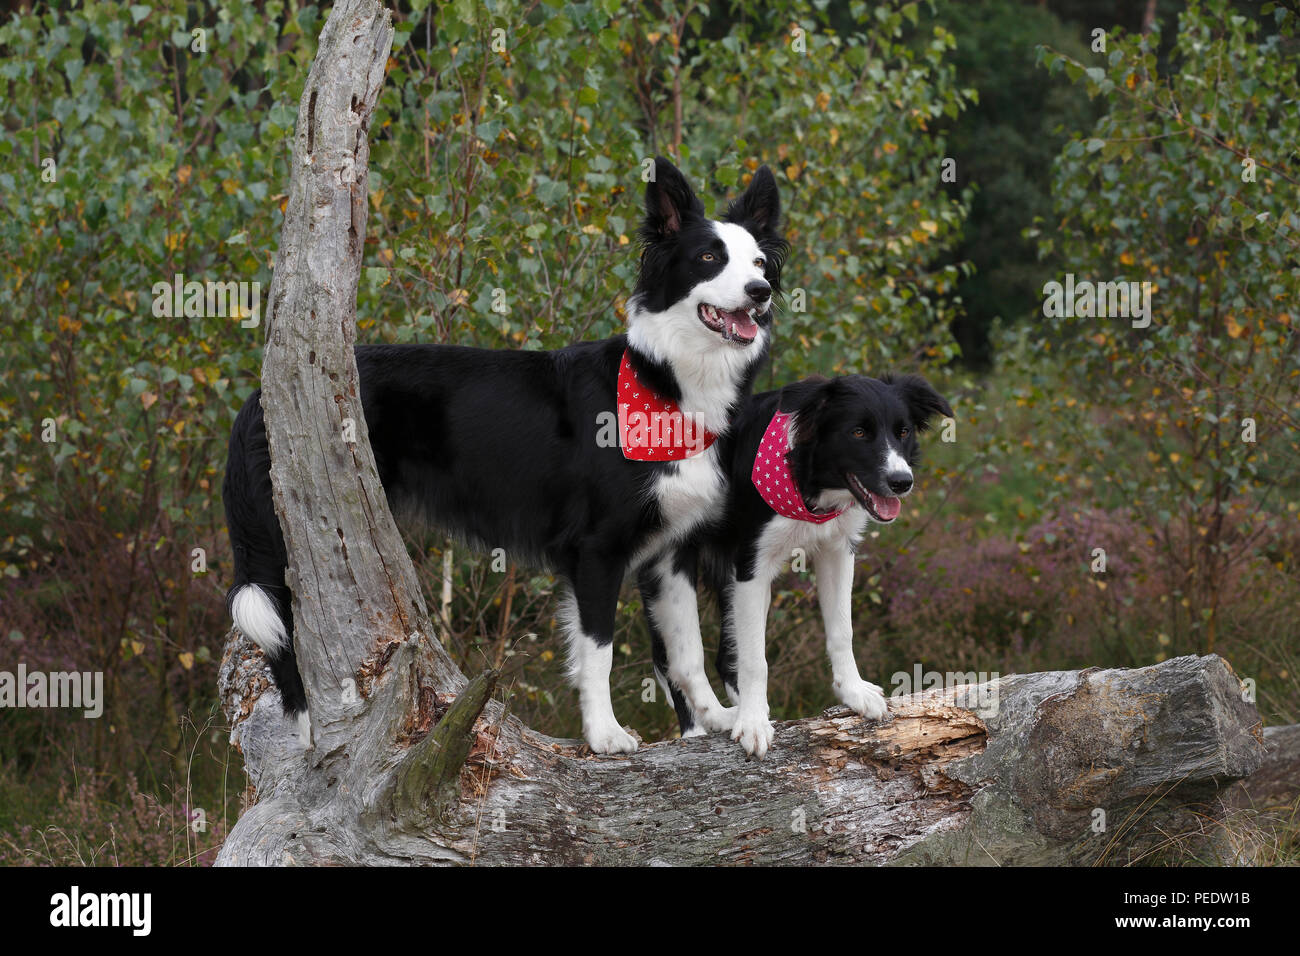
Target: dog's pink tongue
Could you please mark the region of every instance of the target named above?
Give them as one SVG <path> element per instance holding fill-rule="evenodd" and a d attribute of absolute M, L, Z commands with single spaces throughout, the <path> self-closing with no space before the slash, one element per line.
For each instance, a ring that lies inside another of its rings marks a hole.
<path fill-rule="evenodd" d="M 724 329 L 734 338 L 749 341 L 753 340 L 758 332 L 758 325 L 746 310 L 731 311 L 717 310 L 724 323 Z"/>
<path fill-rule="evenodd" d="M 901 510 L 901 500 L 896 497 L 880 496 L 868 491 L 874 507 L 879 517 L 885 520 L 893 520 L 898 516 Z"/>

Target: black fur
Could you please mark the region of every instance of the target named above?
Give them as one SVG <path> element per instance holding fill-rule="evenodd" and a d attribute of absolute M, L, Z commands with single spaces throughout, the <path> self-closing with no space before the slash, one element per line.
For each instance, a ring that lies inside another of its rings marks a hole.
<path fill-rule="evenodd" d="M 923 379 L 917 375 L 886 376 L 878 379 L 855 375 L 832 379 L 812 378 L 751 397 L 722 442 L 721 452 L 729 470 L 729 496 L 724 519 L 705 528 L 679 550 L 680 559 L 693 567 L 697 557 L 705 573 L 705 586 L 717 599 L 723 625 L 715 666 L 725 686 L 735 689 L 734 637 L 729 631 L 730 581 L 747 581 L 754 577 L 758 546 L 765 527 L 776 515 L 753 486 L 752 467 L 764 434 L 777 410 L 795 413 L 795 440 L 787 458 L 795 482 L 810 508 L 824 490 L 851 490 L 845 474 L 852 472 L 867 489 L 883 496 L 896 494 L 882 465 L 886 457 L 885 434 L 906 434 L 897 444 L 911 467 L 919 462 L 918 436 L 936 415 L 952 416 L 950 405 Z M 693 726 L 690 708 L 678 688 L 669 686 L 683 734 Z M 664 652 L 661 638 L 652 629 L 657 667 Z M 661 672 L 667 673 L 666 659 Z"/>
<path fill-rule="evenodd" d="M 582 629 L 603 644 L 612 640 L 618 591 L 634 555 L 666 521 L 651 490 L 657 477 L 677 464 L 629 461 L 618 447 L 598 447 L 599 415 L 613 411 L 619 364 L 629 341 L 622 335 L 547 352 L 492 350 L 426 345 L 356 347 L 362 405 L 384 492 L 397 516 L 415 512 L 431 523 L 487 548 L 504 548 L 511 560 L 539 563 L 564 577 L 574 592 Z M 303 711 L 307 704 L 293 651 L 291 595 L 285 585 L 286 551 L 272 503 L 268 453 L 259 390 L 248 399 L 233 426 L 223 494 L 236 568 L 228 600 L 244 585 L 259 584 L 272 598 L 291 638 L 289 650 L 270 661 L 287 713 Z M 702 206 L 680 173 L 662 158 L 647 189 L 641 269 L 636 291 L 645 312 L 660 313 L 698 284 L 696 248 L 711 234 Z M 779 208 L 773 177 L 764 167 L 728 214 L 742 218 L 768 256 L 769 283 L 776 289 L 785 245 L 779 234 Z M 632 361 L 642 379 L 673 399 L 680 399 L 682 388 L 673 368 L 631 349 Z M 762 364 L 763 351 L 757 349 L 736 392 L 734 408 L 743 403 Z"/>

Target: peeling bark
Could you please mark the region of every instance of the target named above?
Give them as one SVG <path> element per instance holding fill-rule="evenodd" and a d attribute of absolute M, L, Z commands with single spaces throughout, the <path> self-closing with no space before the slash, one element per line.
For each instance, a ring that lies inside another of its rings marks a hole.
<path fill-rule="evenodd" d="M 492 676 L 467 683 L 441 648 L 380 486 L 361 409 L 354 356 L 355 300 L 366 221 L 367 131 L 393 37 L 389 14 L 373 0 L 339 0 L 329 17 L 303 93 L 282 236 L 271 293 L 262 391 L 277 507 L 289 551 L 298 654 L 314 731 L 309 747 L 285 718 L 259 651 L 232 631 L 220 671 L 220 698 L 249 777 L 247 805 L 219 853 L 218 864 L 380 864 L 1013 863 L 1122 862 L 1147 858 L 1172 832 L 1220 851 L 1205 826 L 1222 812 L 1219 787 L 1256 769 L 1262 757 L 1259 718 L 1227 664 L 1219 657 L 1181 658 L 1148 668 L 1018 675 L 972 693 L 932 692 L 891 700 L 886 721 L 869 723 L 841 708 L 778 726 L 775 747 L 760 764 L 723 736 L 657 743 L 624 757 L 596 757 L 577 741 L 553 739 L 529 729 L 491 698 Z"/>
<path fill-rule="evenodd" d="M 293 808 L 273 788 L 266 811 L 262 791 L 238 827 L 252 815 L 260 839 L 226 843 L 220 863 L 479 863 L 521 865 L 770 864 L 1077 864 L 1157 862 L 1160 851 L 1176 847 L 1222 863 L 1241 860 L 1216 827 L 1229 813 L 1219 789 L 1259 767 L 1263 752 L 1258 716 L 1226 662 L 1216 656 L 1180 658 L 1147 668 L 1015 675 L 979 689 L 996 696 L 996 706 L 977 712 L 975 694 L 939 690 L 890 700 L 887 720 L 871 723 L 837 706 L 814 718 L 778 724 L 775 745 L 764 762 L 754 761 L 724 735 L 654 743 L 624 758 L 592 756 L 580 741 L 549 738 L 528 728 L 491 700 L 476 723 L 460 779 L 460 801 L 440 819 L 417 813 L 399 817 L 383 802 L 381 781 L 302 792 L 312 761 L 309 751 L 294 751 L 293 728 L 278 715 L 276 693 L 260 675 L 260 652 L 241 639 L 232 642 L 222 669 L 222 697 L 253 780 L 267 780 L 271 764 L 300 783 Z M 249 682 L 264 695 L 243 719 Z"/>

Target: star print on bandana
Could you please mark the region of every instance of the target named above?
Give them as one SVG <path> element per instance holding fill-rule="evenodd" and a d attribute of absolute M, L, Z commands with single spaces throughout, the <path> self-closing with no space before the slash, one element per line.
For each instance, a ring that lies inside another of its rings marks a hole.
<path fill-rule="evenodd" d="M 617 390 L 618 413 L 622 450 L 625 458 L 638 461 L 678 461 L 700 454 L 713 444 L 717 437 L 681 411 L 677 403 L 661 395 L 639 380 L 625 350 L 619 372 Z"/>
<path fill-rule="evenodd" d="M 778 411 L 773 417 L 761 441 L 752 472 L 752 481 L 764 501 L 779 515 L 796 520 L 817 523 L 824 523 L 840 515 L 843 511 L 817 513 L 808 509 L 796 484 L 785 457 L 790 447 L 789 424 L 791 414 Z"/>

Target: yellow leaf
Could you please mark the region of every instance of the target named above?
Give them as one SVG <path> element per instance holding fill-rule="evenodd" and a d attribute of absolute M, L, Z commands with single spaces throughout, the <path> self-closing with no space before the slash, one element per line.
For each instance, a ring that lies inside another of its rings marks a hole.
<path fill-rule="evenodd" d="M 145 649 L 143 642 L 133 640 L 130 644 L 133 653 L 137 656 L 142 655 Z"/>
<path fill-rule="evenodd" d="M 177 179 L 182 185 L 187 184 L 191 176 L 192 167 L 187 164 L 180 167 L 177 171 Z"/>
<path fill-rule="evenodd" d="M 886 142 L 882 147 L 884 152 L 891 155 L 896 152 L 897 152 L 898 148 L 897 144 L 890 142 Z"/>
<path fill-rule="evenodd" d="M 829 106 L 831 97 L 825 90 L 819 92 L 815 100 L 817 107 L 824 112 Z"/>
<path fill-rule="evenodd" d="M 1135 260 L 1132 254 L 1127 251 L 1121 254 L 1120 259 L 1121 264 L 1128 266 L 1132 266 Z"/>
<path fill-rule="evenodd" d="M 1240 338 L 1245 332 L 1245 328 L 1237 322 L 1234 316 L 1229 315 L 1226 320 L 1226 326 L 1228 334 L 1231 338 L 1236 339 Z"/>
<path fill-rule="evenodd" d="M 149 409 L 157 400 L 157 395 L 147 391 L 140 394 L 140 400 L 145 410 Z"/>
<path fill-rule="evenodd" d="M 173 432 L 179 436 L 184 428 L 185 423 L 183 420 L 175 423 L 172 427 Z"/>
<path fill-rule="evenodd" d="M 179 660 L 183 668 L 187 671 L 193 669 L 194 659 L 194 655 L 189 652 L 183 652 L 178 655 Z"/>

